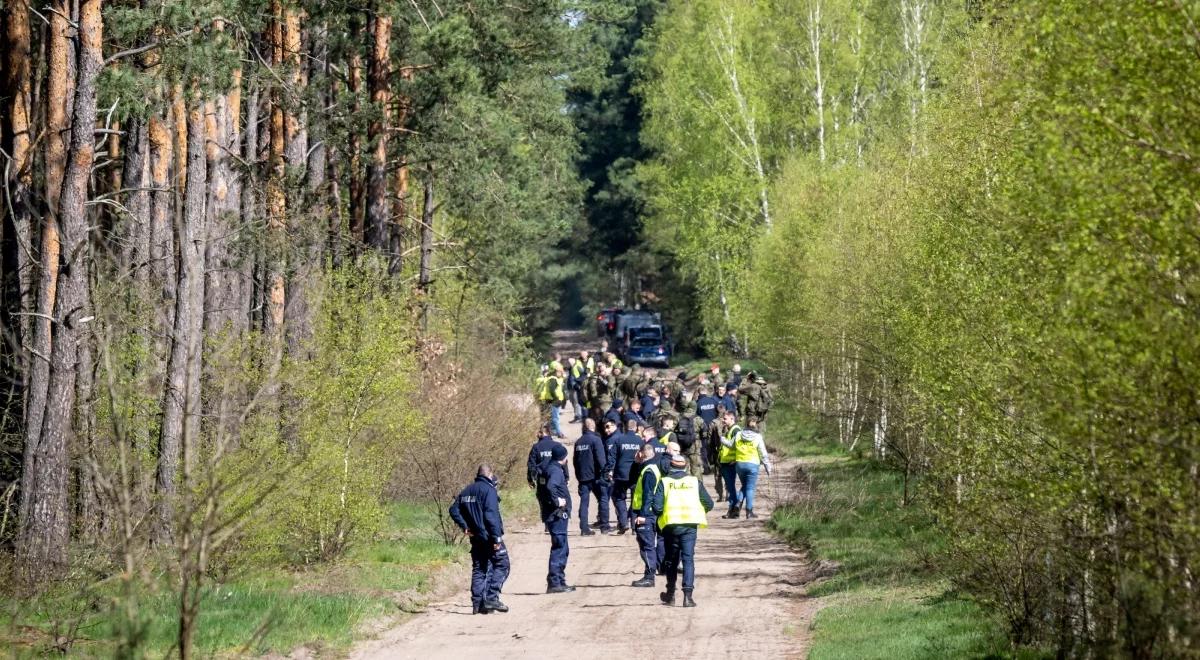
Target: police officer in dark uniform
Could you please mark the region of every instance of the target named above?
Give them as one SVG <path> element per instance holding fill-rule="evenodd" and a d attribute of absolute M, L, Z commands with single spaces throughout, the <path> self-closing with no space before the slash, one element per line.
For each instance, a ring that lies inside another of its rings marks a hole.
<path fill-rule="evenodd" d="M 537 471 L 540 464 L 550 456 L 554 446 L 564 446 L 553 438 L 550 425 L 544 423 L 540 428 L 539 438 L 532 446 L 527 459 L 527 482 L 531 488 L 536 486 Z"/>
<path fill-rule="evenodd" d="M 481 464 L 478 469 L 476 479 L 457 496 L 449 509 L 449 515 L 470 539 L 472 567 L 471 593 L 473 614 L 486 614 L 490 612 L 508 612 L 509 608 L 498 599 L 510 571 L 510 560 L 503 539 L 504 529 L 499 505 L 500 497 L 497 491 L 497 482 L 490 464 Z"/>
<path fill-rule="evenodd" d="M 612 498 L 616 511 L 618 527 L 617 534 L 623 534 L 629 530 L 630 522 L 628 507 L 628 498 L 636 476 L 632 471 L 637 453 L 643 443 L 636 433 L 636 422 L 630 422 L 625 433 L 616 433 L 609 439 L 605 472 L 612 485 Z"/>
<path fill-rule="evenodd" d="M 561 444 L 552 449 L 550 457 L 539 465 L 537 494 L 542 518 L 551 536 L 551 544 L 547 582 L 547 593 L 562 593 L 574 591 L 575 587 L 568 585 L 565 578 L 565 570 L 569 556 L 568 531 L 571 508 L 571 500 L 566 478 L 567 449 Z"/>
<path fill-rule="evenodd" d="M 584 420 L 584 432 L 574 445 L 573 463 L 576 476 L 578 480 L 579 509 L 578 513 L 581 536 L 590 536 L 596 533 L 589 527 L 589 512 L 590 498 L 594 494 L 599 508 L 598 519 L 601 533 L 606 534 L 612 532 L 609 520 L 609 490 L 605 477 L 604 468 L 607 462 L 607 451 L 604 444 L 595 432 L 595 422 L 589 418 Z"/>
<path fill-rule="evenodd" d="M 659 552 L 660 543 L 657 524 L 657 517 L 652 508 L 654 496 L 659 487 L 659 480 L 664 473 L 651 445 L 644 444 L 637 454 L 638 462 L 634 465 L 639 475 L 633 491 L 633 512 L 636 537 L 644 566 L 643 577 L 631 584 L 635 587 L 653 587 L 666 548 L 662 545 L 663 553 Z"/>

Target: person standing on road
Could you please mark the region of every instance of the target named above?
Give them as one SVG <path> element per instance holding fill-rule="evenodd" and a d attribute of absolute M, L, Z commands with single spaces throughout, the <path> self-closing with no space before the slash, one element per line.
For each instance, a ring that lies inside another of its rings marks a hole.
<path fill-rule="evenodd" d="M 582 358 L 568 357 L 569 368 L 567 385 L 569 402 L 572 406 L 572 423 L 579 422 L 584 416 L 584 386 L 588 373 L 585 363 Z"/>
<path fill-rule="evenodd" d="M 527 481 L 530 488 L 535 488 L 538 468 L 542 462 L 550 457 L 554 446 L 563 446 L 553 438 L 549 424 L 542 424 L 538 438 L 531 448 L 527 460 Z"/>
<path fill-rule="evenodd" d="M 595 432 L 595 423 L 590 419 L 584 419 L 584 433 L 574 445 L 573 462 L 576 477 L 578 481 L 579 508 L 578 513 L 581 536 L 590 536 L 596 534 L 589 527 L 589 508 L 591 496 L 595 496 L 598 506 L 598 520 L 601 533 L 606 534 L 612 532 L 609 520 L 609 494 L 605 479 L 604 468 L 607 462 L 607 452 L 604 444 Z"/>
<path fill-rule="evenodd" d="M 655 494 L 653 508 L 658 517 L 658 524 L 665 541 L 664 571 L 666 578 L 666 591 L 660 593 L 660 601 L 667 605 L 674 605 L 678 575 L 682 567 L 683 607 L 696 607 L 693 597 L 695 574 L 694 559 L 698 528 L 707 527 L 707 512 L 713 508 L 713 502 L 699 479 L 686 473 L 687 458 L 675 454 L 671 460 L 671 471 L 661 479 L 661 487 Z"/>
<path fill-rule="evenodd" d="M 612 482 L 612 498 L 616 511 L 618 528 L 616 533 L 623 534 L 628 531 L 630 519 L 628 508 L 628 501 L 630 490 L 634 484 L 633 468 L 636 457 L 642 443 L 636 432 L 636 422 L 630 422 L 625 433 L 613 433 L 607 448 L 607 463 L 605 469 L 608 480 Z M 615 423 L 606 420 L 606 428 L 610 423 L 615 427 Z"/>
<path fill-rule="evenodd" d="M 567 449 L 560 444 L 554 447 L 550 457 L 539 465 L 538 484 L 537 493 L 542 519 L 551 536 L 551 547 L 549 556 L 547 580 L 547 593 L 562 593 L 574 591 L 574 587 L 567 584 L 565 574 L 569 554 L 568 535 L 569 521 L 572 507 L 566 477 Z"/>
<path fill-rule="evenodd" d="M 642 578 L 633 582 L 632 587 L 653 587 L 663 555 L 659 553 L 659 540 L 656 514 L 653 509 L 654 497 L 660 487 L 659 482 L 663 473 L 652 447 L 646 443 L 638 452 L 638 478 L 634 488 L 632 500 L 635 532 L 640 554 L 644 564 L 644 570 Z"/>
<path fill-rule="evenodd" d="M 490 464 L 479 465 L 474 483 L 466 487 L 455 499 L 449 509 L 449 515 L 469 539 L 472 564 L 471 594 L 473 614 L 486 614 L 490 612 L 508 612 L 509 608 L 498 598 L 510 571 L 509 555 L 503 539 L 504 529 L 499 505 L 500 499 L 497 489 L 497 482 Z"/>
<path fill-rule="evenodd" d="M 728 511 L 724 518 L 738 518 L 740 504 L 736 487 L 736 459 L 735 442 L 743 430 L 736 423 L 736 413 L 731 410 L 724 410 L 723 419 L 725 429 L 720 438 L 717 455 L 720 478 L 724 486 L 729 506 Z"/>
<path fill-rule="evenodd" d="M 737 502 L 734 506 L 734 512 L 739 506 L 745 509 L 745 518 L 750 519 L 757 518 L 754 510 L 756 487 L 760 465 L 769 476 L 770 472 L 769 458 L 762 435 L 753 429 L 755 423 L 751 422 L 751 428 L 742 430 L 736 435 L 733 446 L 736 472 L 741 489 L 736 493 Z"/>
<path fill-rule="evenodd" d="M 549 419 L 554 438 L 565 438 L 560 425 L 560 415 L 562 407 L 566 405 L 565 383 L 566 379 L 564 370 L 561 364 L 557 365 L 548 380 L 548 388 Z"/>

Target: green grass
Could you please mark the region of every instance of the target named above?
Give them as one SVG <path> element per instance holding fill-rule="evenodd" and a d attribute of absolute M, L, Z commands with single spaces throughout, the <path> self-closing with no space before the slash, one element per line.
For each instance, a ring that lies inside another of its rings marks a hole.
<path fill-rule="evenodd" d="M 404 608 L 419 604 L 428 592 L 435 571 L 466 556 L 463 547 L 445 544 L 437 530 L 436 513 L 424 507 L 396 503 L 390 507 L 388 522 L 379 540 L 355 546 L 342 559 L 301 571 L 274 569 L 248 574 L 210 588 L 204 597 L 195 649 L 202 657 L 271 653 L 285 654 L 300 646 L 335 652 L 349 647 L 366 621 L 402 614 Z M 52 645 L 56 625 L 61 629 L 64 621 L 80 621 L 78 637 L 69 653 L 79 656 L 108 657 L 115 653 L 118 621 L 112 607 L 116 594 L 114 584 L 83 590 L 75 587 L 0 609 L 0 648 L 7 655 L 34 657 L 45 655 Z M 178 598 L 165 587 L 139 597 L 139 616 L 145 626 L 143 651 L 151 656 L 164 656 L 175 642 Z M 522 488 L 504 502 L 511 517 L 528 511 L 528 496 Z"/>
<path fill-rule="evenodd" d="M 785 452 L 804 459 L 815 489 L 815 496 L 776 510 L 770 525 L 783 537 L 809 551 L 814 559 L 839 563 L 836 573 L 809 587 L 808 595 L 827 599 L 814 621 L 810 659 L 819 660 L 838 658 L 936 658 L 1013 657 L 1000 620 L 953 590 L 937 563 L 946 539 L 920 505 L 902 506 L 902 477 L 874 462 L 849 455 L 835 443 L 825 440 L 818 424 L 783 404 L 773 413 L 767 429 L 768 441 Z"/>

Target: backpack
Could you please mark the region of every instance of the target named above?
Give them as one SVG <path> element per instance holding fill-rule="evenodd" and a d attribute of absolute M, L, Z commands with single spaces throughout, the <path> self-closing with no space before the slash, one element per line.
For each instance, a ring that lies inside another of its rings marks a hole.
<path fill-rule="evenodd" d="M 697 416 L 685 414 L 680 417 L 675 433 L 678 441 L 682 450 L 686 452 L 690 449 L 697 439 Z"/>

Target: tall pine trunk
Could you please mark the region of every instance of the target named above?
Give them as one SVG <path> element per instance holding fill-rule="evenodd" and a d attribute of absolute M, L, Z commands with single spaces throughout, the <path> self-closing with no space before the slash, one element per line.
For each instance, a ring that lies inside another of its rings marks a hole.
<path fill-rule="evenodd" d="M 157 537 L 160 542 L 169 542 L 172 538 L 175 500 L 180 460 L 186 468 L 194 462 L 199 418 L 199 392 L 204 291 L 205 226 L 207 177 L 203 104 L 196 100 L 188 116 L 187 171 L 183 220 L 178 226 L 176 239 L 178 247 L 179 267 L 174 321 L 164 390 L 156 481 L 158 494 Z"/>
<path fill-rule="evenodd" d="M 87 325 L 91 320 L 88 277 L 90 256 L 87 212 L 88 186 L 94 158 L 93 136 L 96 119 L 96 81 L 103 65 L 101 0 L 83 0 L 80 6 L 78 29 L 79 77 L 74 95 L 72 128 L 70 132 L 70 159 L 64 174 L 58 208 L 61 220 L 62 261 L 54 312 L 49 380 L 41 434 L 32 448 L 27 448 L 22 495 L 23 499 L 17 549 L 22 575 L 32 584 L 61 573 L 65 567 L 70 518 L 68 493 L 69 449 L 74 431 L 79 342 L 86 339 Z"/>
<path fill-rule="evenodd" d="M 370 98 L 376 114 L 368 126 L 368 138 L 371 148 L 367 179 L 366 244 L 383 252 L 388 249 L 390 241 L 390 208 L 387 195 L 387 161 L 391 112 L 390 59 L 389 55 L 392 20 L 377 6 L 372 22 L 369 73 Z"/>

